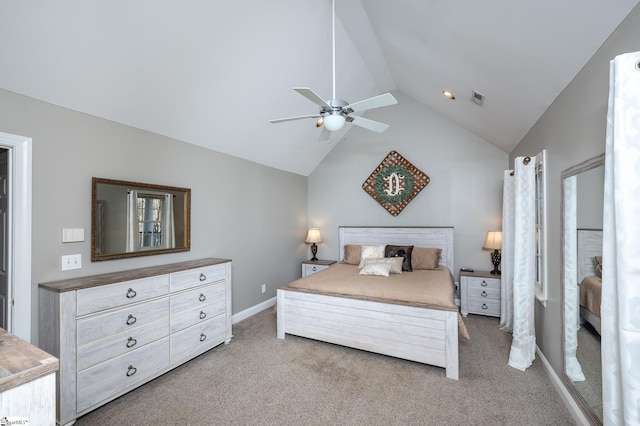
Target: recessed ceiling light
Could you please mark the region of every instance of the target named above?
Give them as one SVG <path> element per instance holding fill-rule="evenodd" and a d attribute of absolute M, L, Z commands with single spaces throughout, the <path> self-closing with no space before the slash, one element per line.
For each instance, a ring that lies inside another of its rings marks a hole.
<path fill-rule="evenodd" d="M 445 97 L 451 100 L 454 100 L 455 98 L 455 96 L 450 92 L 445 90 L 445 91 L 442 92 Z"/>

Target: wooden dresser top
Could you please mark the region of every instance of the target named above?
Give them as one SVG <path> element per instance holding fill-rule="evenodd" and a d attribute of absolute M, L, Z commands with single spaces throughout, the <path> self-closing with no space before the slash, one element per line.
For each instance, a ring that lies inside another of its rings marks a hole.
<path fill-rule="evenodd" d="M 63 292 L 76 290 L 110 284 L 172 273 L 195 268 L 225 263 L 230 262 L 230 259 L 208 258 L 204 259 L 162 265 L 142 268 L 117 272 L 68 279 L 45 283 L 40 283 L 38 287 L 58 292 Z"/>
<path fill-rule="evenodd" d="M 0 393 L 57 371 L 59 367 L 59 363 L 58 359 L 33 345 L 0 328 Z"/>

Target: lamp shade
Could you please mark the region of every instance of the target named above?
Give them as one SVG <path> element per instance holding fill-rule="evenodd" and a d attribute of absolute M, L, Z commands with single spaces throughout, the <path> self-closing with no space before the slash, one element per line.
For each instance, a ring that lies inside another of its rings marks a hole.
<path fill-rule="evenodd" d="M 485 249 L 497 250 L 501 250 L 502 242 L 502 231 L 488 231 L 487 234 L 486 240 L 483 247 Z"/>
<path fill-rule="evenodd" d="M 328 130 L 333 132 L 334 131 L 340 130 L 343 126 L 345 122 L 345 117 L 341 114 L 331 114 L 324 117 L 324 127 Z"/>
<path fill-rule="evenodd" d="M 305 242 L 308 243 L 321 243 L 322 241 L 321 235 L 319 229 L 317 228 L 310 228 L 309 227 L 307 236 Z"/>

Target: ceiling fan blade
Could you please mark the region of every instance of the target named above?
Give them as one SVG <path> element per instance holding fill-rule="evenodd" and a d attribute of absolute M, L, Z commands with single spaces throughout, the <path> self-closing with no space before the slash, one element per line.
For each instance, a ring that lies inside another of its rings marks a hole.
<path fill-rule="evenodd" d="M 359 126 L 376 132 L 381 133 L 388 129 L 389 125 L 357 116 L 347 116 L 346 121 Z"/>
<path fill-rule="evenodd" d="M 309 118 L 318 118 L 322 117 L 318 114 L 312 114 L 314 115 L 309 115 L 290 117 L 277 119 L 273 119 L 269 121 L 272 123 L 278 123 L 282 122 L 295 120 Z"/>
<path fill-rule="evenodd" d="M 350 112 L 354 112 L 363 111 L 376 108 L 397 104 L 397 100 L 389 93 L 384 94 L 356 102 L 352 104 L 347 105 L 344 109 Z"/>
<path fill-rule="evenodd" d="M 292 90 L 294 90 L 303 96 L 320 106 L 331 108 L 331 106 L 323 99 L 312 90 L 309 88 L 297 87 Z"/>

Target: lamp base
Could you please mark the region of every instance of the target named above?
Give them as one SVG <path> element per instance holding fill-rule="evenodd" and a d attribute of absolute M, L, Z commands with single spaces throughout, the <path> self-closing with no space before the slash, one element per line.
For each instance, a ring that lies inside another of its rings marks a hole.
<path fill-rule="evenodd" d="M 317 261 L 319 259 L 316 257 L 317 253 L 318 246 L 314 243 L 312 243 L 311 246 L 312 258 L 309 260 L 313 261 Z"/>
<path fill-rule="evenodd" d="M 498 268 L 501 262 L 501 252 L 497 250 L 494 250 L 491 254 L 491 258 L 494 268 L 490 273 L 494 275 L 501 275 L 501 272 Z"/>

